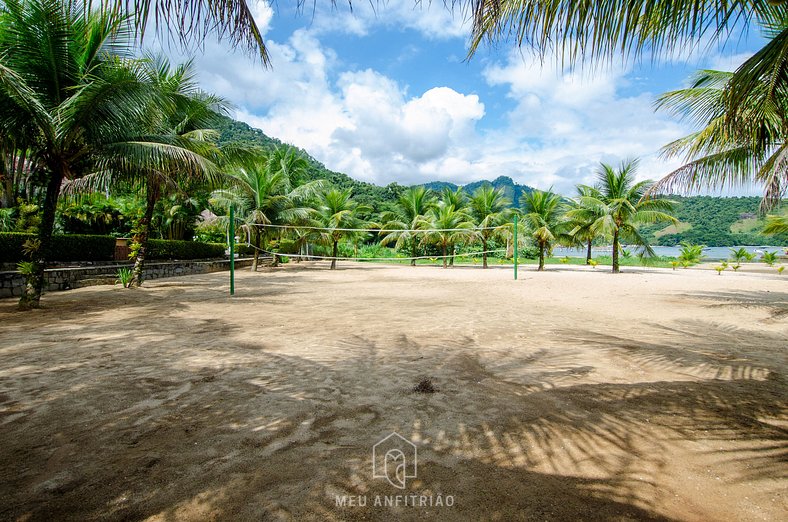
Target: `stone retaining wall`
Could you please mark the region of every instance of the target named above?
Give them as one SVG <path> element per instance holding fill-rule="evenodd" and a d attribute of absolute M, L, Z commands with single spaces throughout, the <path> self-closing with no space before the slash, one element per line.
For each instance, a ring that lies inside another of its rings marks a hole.
<path fill-rule="evenodd" d="M 45 291 L 51 291 L 65 290 L 100 284 L 114 284 L 117 278 L 117 269 L 134 266 L 129 263 L 98 266 L 94 266 L 59 268 L 52 268 L 45 271 L 46 282 Z M 169 277 L 229 270 L 229 260 L 206 260 L 200 261 L 147 262 L 144 271 L 144 279 L 148 280 Z M 1 271 L 0 276 L 0 298 L 20 296 L 24 285 L 24 279 L 18 271 Z M 235 260 L 235 267 L 238 269 L 251 266 L 252 258 L 244 258 Z"/>

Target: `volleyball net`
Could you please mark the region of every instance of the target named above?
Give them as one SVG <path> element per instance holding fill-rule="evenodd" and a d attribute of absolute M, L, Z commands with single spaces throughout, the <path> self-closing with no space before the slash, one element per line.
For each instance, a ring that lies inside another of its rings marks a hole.
<path fill-rule="evenodd" d="M 504 253 L 503 258 L 512 257 L 515 281 L 517 279 L 518 257 L 518 236 L 517 215 L 513 222 L 497 226 L 435 229 L 423 228 L 404 229 L 323 227 L 310 225 L 289 225 L 246 223 L 238 227 L 245 232 L 245 246 L 272 258 L 288 258 L 327 261 L 331 261 L 333 269 L 337 261 L 415 263 L 425 260 L 432 262 L 442 261 L 445 266 L 449 260 L 453 266 L 454 260 L 471 258 L 476 264 L 479 258 Z M 333 244 L 333 250 L 338 253 L 337 248 L 341 240 L 367 241 L 376 236 L 381 239 L 375 243 L 384 248 L 383 241 L 391 242 L 403 239 L 422 242 L 421 248 L 428 245 L 441 252 L 422 255 L 366 256 L 326 255 L 308 251 L 310 244 Z M 274 234 L 285 236 L 297 236 L 295 241 L 307 247 L 305 252 L 286 252 L 261 246 L 262 241 Z M 230 246 L 230 295 L 234 295 L 235 283 L 235 226 L 234 213 L 231 207 L 228 233 Z M 456 244 L 466 246 L 480 242 L 485 243 L 501 236 L 505 237 L 506 247 L 469 251 L 456 251 Z M 451 252 L 442 253 L 450 248 Z"/>
<path fill-rule="evenodd" d="M 455 247 L 459 244 L 465 245 L 480 241 L 474 235 L 478 236 L 483 231 L 490 231 L 498 234 L 508 226 L 463 228 L 429 229 L 346 228 L 336 227 L 323 227 L 304 225 L 245 224 L 240 227 L 244 235 L 239 243 L 264 255 L 309 260 L 344 261 L 382 261 L 401 262 L 412 261 L 475 258 L 479 256 L 503 254 L 505 258 L 511 251 L 510 247 L 471 251 L 456 251 Z M 318 236 L 330 236 L 334 234 L 342 234 L 342 238 L 337 241 L 352 242 L 353 236 L 359 241 L 368 241 L 377 235 L 380 239 L 374 244 L 384 247 L 381 243 L 384 237 L 393 234 L 425 243 L 422 247 L 431 245 L 425 240 L 429 235 L 442 234 L 455 234 L 450 243 L 451 252 L 420 255 L 405 255 L 399 254 L 392 256 L 327 255 L 301 252 L 297 253 L 274 250 L 255 245 L 254 230 L 260 231 L 260 236 L 268 236 L 273 232 L 283 234 L 294 231 L 300 231 L 303 244 L 321 244 L 325 247 L 327 240 Z"/>

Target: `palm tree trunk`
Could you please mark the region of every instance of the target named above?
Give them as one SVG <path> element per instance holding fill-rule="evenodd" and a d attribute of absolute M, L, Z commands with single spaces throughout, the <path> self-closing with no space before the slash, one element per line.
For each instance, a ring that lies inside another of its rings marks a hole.
<path fill-rule="evenodd" d="M 333 249 L 332 260 L 330 268 L 332 270 L 336 268 L 336 259 L 338 255 L 338 240 L 334 240 L 333 245 Z"/>
<path fill-rule="evenodd" d="M 539 248 L 539 262 L 538 271 L 544 271 L 544 267 L 545 255 L 544 257 L 545 248 L 544 244 L 540 243 Z"/>
<path fill-rule="evenodd" d="M 252 272 L 256 272 L 258 268 L 259 260 L 259 254 L 261 246 L 261 234 L 258 226 L 254 226 L 254 250 L 253 263 L 251 269 Z"/>
<path fill-rule="evenodd" d="M 37 238 L 39 247 L 31 253 L 32 269 L 25 277 L 25 285 L 19 303 L 19 309 L 24 310 L 38 308 L 44 284 L 44 272 L 47 261 L 51 259 L 51 246 L 57 202 L 60 191 L 60 187 L 66 171 L 65 165 L 58 165 L 52 171 L 47 186 Z"/>
<path fill-rule="evenodd" d="M 143 282 L 143 274 L 150 229 L 150 227 L 156 203 L 159 197 L 160 189 L 158 183 L 149 181 L 147 185 L 146 196 L 146 211 L 137 228 L 137 233 L 134 237 L 133 242 L 139 245 L 135 259 L 130 287 L 140 287 Z"/>
<path fill-rule="evenodd" d="M 590 265 L 590 264 L 592 257 L 592 241 L 590 238 L 587 243 L 587 244 L 586 265 Z"/>
<path fill-rule="evenodd" d="M 482 241 L 483 245 L 483 267 L 484 269 L 488 268 L 487 259 L 487 238 L 483 237 Z"/>
<path fill-rule="evenodd" d="M 415 238 L 410 239 L 413 241 L 411 249 L 411 258 L 410 265 L 412 266 L 416 266 L 416 258 L 418 253 L 417 249 L 417 245 L 415 241 Z"/>
<path fill-rule="evenodd" d="M 443 267 L 444 269 L 447 268 L 447 246 L 445 243 L 442 245 Z"/>
<path fill-rule="evenodd" d="M 613 246 L 612 261 L 613 265 L 612 270 L 613 273 L 620 273 L 619 260 L 619 234 L 618 230 L 615 230 L 613 236 Z"/>

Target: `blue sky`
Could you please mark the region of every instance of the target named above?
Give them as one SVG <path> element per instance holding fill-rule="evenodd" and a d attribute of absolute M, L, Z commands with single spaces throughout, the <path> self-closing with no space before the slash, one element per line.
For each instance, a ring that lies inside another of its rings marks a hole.
<path fill-rule="evenodd" d="M 442 179 L 459 184 L 506 175 L 523 184 L 572 195 L 575 184 L 592 182 L 597 163 L 640 157 L 640 177 L 657 179 L 679 165 L 679 161 L 663 161 L 657 154 L 661 146 L 693 130 L 669 115 L 653 112 L 652 103 L 658 93 L 681 87 L 692 71 L 703 67 L 732 69 L 758 47 L 757 36 L 727 48 L 694 52 L 661 65 L 612 63 L 609 67 L 572 71 L 563 69 L 549 55 L 543 62 L 524 49 L 505 44 L 484 48 L 470 61 L 465 60 L 469 30 L 462 13 L 449 13 L 440 2 L 418 6 L 411 0 L 394 0 L 373 10 L 365 3 L 359 3 L 352 14 L 342 3 L 335 10 L 318 4 L 316 12 L 298 13 L 291 2 L 281 2 L 272 8 L 263 2 L 255 3 L 255 15 L 271 54 L 273 68 L 265 69 L 250 56 L 231 51 L 226 43 L 207 42 L 195 59 L 201 86 L 230 100 L 236 107 L 235 117 L 273 136 L 303 148 L 329 168 L 362 180 L 384 185 L 395 180 L 403 185 Z"/>

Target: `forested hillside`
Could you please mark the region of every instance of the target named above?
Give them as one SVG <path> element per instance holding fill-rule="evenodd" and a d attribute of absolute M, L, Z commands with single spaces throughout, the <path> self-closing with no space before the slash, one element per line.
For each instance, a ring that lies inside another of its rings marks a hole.
<path fill-rule="evenodd" d="M 680 222 L 679 227 L 659 225 L 643 227 L 642 232 L 653 244 L 666 245 L 677 245 L 681 240 L 711 246 L 758 245 L 764 244 L 777 245 L 788 244 L 788 240 L 765 236 L 759 233 L 764 221 L 758 215 L 759 197 L 732 197 L 728 198 L 704 196 L 685 197 L 671 196 L 677 203 L 676 217 Z M 391 210 L 394 202 L 406 187 L 394 182 L 383 187 L 353 179 L 345 174 L 329 170 L 306 151 L 299 149 L 310 165 L 305 181 L 316 179 L 326 179 L 339 188 L 352 188 L 353 196 L 358 202 L 369 205 L 377 211 Z M 235 142 L 271 149 L 284 144 L 280 141 L 270 137 L 260 130 L 229 118 L 224 118 L 219 128 L 222 143 Z M 492 181 L 477 181 L 464 186 L 465 190 L 471 193 L 483 184 L 490 184 L 496 188 L 502 188 L 514 207 L 519 205 L 521 195 L 533 188 L 515 183 L 509 176 L 500 176 Z M 423 185 L 437 192 L 447 188 L 457 190 L 457 184 L 441 181 L 434 181 Z"/>
<path fill-rule="evenodd" d="M 763 219 L 758 213 L 759 197 L 720 197 L 702 196 L 688 197 L 672 196 L 669 198 L 677 202 L 675 216 L 680 222 L 678 229 L 672 225 L 667 227 L 663 225 L 644 227 L 643 232 L 655 244 L 671 246 L 683 241 L 711 246 L 762 245 L 782 245 L 787 244 L 786 240 L 773 236 L 765 236 L 759 233 L 763 226 Z"/>

